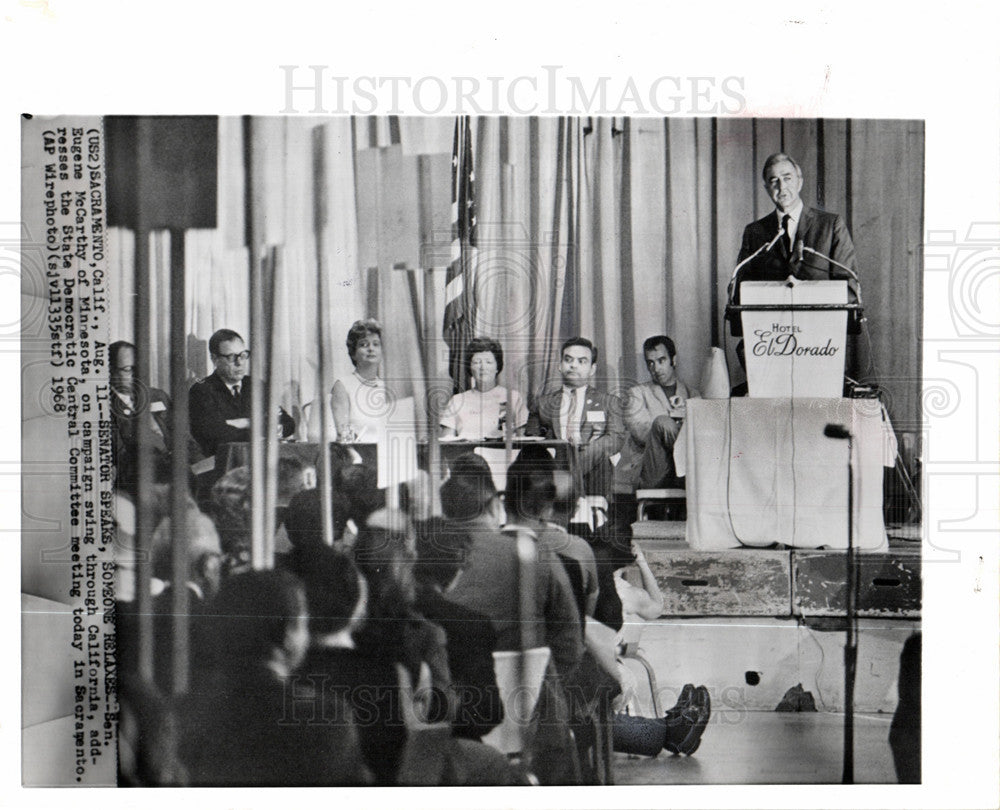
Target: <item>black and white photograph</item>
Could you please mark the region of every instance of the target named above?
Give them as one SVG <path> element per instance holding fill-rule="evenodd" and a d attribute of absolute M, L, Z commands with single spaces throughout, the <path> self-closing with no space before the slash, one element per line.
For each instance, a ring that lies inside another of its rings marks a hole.
<path fill-rule="evenodd" d="M 522 71 L 348 69 L 275 55 L 264 110 L 247 115 L 202 103 L 136 111 L 101 101 L 18 109 L 19 221 L 10 231 L 21 302 L 13 337 L 20 378 L 19 420 L 20 652 L 18 785 L 25 802 L 53 787 L 112 788 L 341 788 L 346 801 L 380 803 L 380 788 L 443 788 L 399 794 L 444 806 L 624 806 L 986 806 L 997 788 L 970 783 L 966 797 L 943 789 L 940 751 L 996 727 L 996 449 L 996 372 L 999 218 L 942 220 L 942 179 L 998 187 L 941 132 L 939 113 L 901 104 L 765 101 L 748 70 L 591 73 L 544 60 Z M 997 758 L 996 742 L 975 752 L 983 777 Z M 241 793 L 235 805 L 269 803 L 268 792 Z"/>

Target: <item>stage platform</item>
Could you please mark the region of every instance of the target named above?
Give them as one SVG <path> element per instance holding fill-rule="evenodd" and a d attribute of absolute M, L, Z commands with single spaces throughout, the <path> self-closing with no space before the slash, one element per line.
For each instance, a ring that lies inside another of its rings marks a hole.
<path fill-rule="evenodd" d="M 798 687 L 809 694 L 819 713 L 841 712 L 844 707 L 843 676 L 845 552 L 839 551 L 746 548 L 721 551 L 694 551 L 684 541 L 684 522 L 645 521 L 632 526 L 665 598 L 661 618 L 630 628 L 630 635 L 641 632 L 640 649 L 655 670 L 661 706 L 671 706 L 684 683 L 705 684 L 712 695 L 714 712 L 738 716 L 751 712 L 772 712 L 789 690 Z M 855 703 L 856 711 L 891 714 L 896 705 L 899 656 L 905 639 L 920 628 L 921 593 L 919 528 L 891 531 L 888 552 L 859 554 L 859 659 Z M 638 685 L 639 713 L 653 713 L 645 673 L 640 664 L 628 663 Z M 628 577 L 636 582 L 637 571 L 630 570 Z"/>
<path fill-rule="evenodd" d="M 641 521 L 632 525 L 635 539 L 639 541 L 664 594 L 665 616 L 745 616 L 798 617 L 806 621 L 843 616 L 846 578 L 844 551 L 782 548 L 741 548 L 716 551 L 693 550 L 686 544 L 684 521 Z M 889 547 L 885 552 L 859 554 L 859 578 L 858 613 L 861 617 L 919 619 L 921 602 L 920 527 L 905 527 L 889 531 Z"/>
<path fill-rule="evenodd" d="M 748 712 L 730 716 L 714 713 L 706 730 L 699 749 L 693 757 L 674 757 L 663 751 L 656 759 L 615 754 L 613 764 L 615 784 L 622 785 L 700 784 L 835 784 L 841 781 L 843 741 L 843 715 L 830 713 L 783 713 Z M 870 784 L 897 783 L 888 742 L 890 715 L 855 714 L 855 783 Z"/>

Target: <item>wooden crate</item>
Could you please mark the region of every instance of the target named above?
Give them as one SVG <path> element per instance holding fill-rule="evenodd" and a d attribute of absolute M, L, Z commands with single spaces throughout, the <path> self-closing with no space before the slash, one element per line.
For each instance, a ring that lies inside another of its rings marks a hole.
<path fill-rule="evenodd" d="M 901 551 L 890 551 L 889 553 L 863 554 L 858 557 L 859 572 L 858 615 L 865 617 L 920 618 L 922 589 L 920 553 Z M 845 614 L 846 568 L 844 552 L 824 551 L 805 551 L 792 553 L 793 610 L 797 614 L 805 617 L 816 616 L 840 616 Z"/>
<path fill-rule="evenodd" d="M 664 596 L 664 616 L 765 616 L 774 617 L 791 615 L 791 581 L 789 552 L 756 549 L 706 552 L 674 549 L 662 550 L 644 545 L 647 560 Z M 633 572 L 629 579 L 636 581 L 637 573 Z"/>

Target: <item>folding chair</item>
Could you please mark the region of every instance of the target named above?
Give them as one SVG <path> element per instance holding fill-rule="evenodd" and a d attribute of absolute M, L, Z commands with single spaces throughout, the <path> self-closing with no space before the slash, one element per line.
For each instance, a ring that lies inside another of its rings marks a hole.
<path fill-rule="evenodd" d="M 532 719 L 541 691 L 542 683 L 551 654 L 549 647 L 540 647 L 524 651 L 524 679 L 522 683 L 519 674 L 518 660 L 522 653 L 515 651 L 498 651 L 493 653 L 495 674 L 499 691 L 504 707 L 504 720 L 483 737 L 482 741 L 496 748 L 511 757 L 518 757 L 530 743 Z"/>
<path fill-rule="evenodd" d="M 686 491 L 682 488 L 657 488 L 655 489 L 640 489 L 636 491 L 636 498 L 638 506 L 637 521 L 646 521 L 646 510 L 651 505 L 664 505 L 670 508 L 686 506 Z"/>

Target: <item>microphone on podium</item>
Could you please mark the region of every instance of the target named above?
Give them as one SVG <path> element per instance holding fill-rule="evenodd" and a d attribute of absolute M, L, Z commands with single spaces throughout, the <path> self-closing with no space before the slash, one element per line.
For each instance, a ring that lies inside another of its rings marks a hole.
<path fill-rule="evenodd" d="M 858 303 L 862 304 L 861 286 L 859 277 L 855 271 L 851 268 L 842 263 L 835 260 L 825 254 L 810 247 L 803 245 L 801 249 L 808 253 L 814 255 L 847 272 L 851 279 L 855 281 Z M 799 259 L 801 262 L 801 254 Z"/>
<path fill-rule="evenodd" d="M 855 271 L 842 263 L 835 260 L 825 254 L 810 247 L 799 244 L 799 259 L 801 262 L 801 252 L 804 251 L 824 260 L 846 271 L 850 276 L 854 280 L 860 285 L 860 279 Z"/>
<path fill-rule="evenodd" d="M 733 297 L 735 281 L 740 270 L 750 262 L 762 254 L 771 250 L 784 233 L 780 228 L 771 241 L 763 245 L 736 265 L 732 273 L 730 281 L 727 288 L 727 297 L 729 305 L 733 303 Z"/>
<path fill-rule="evenodd" d="M 738 273 L 745 265 L 763 253 L 770 251 L 781 237 L 784 231 L 779 230 L 772 240 L 758 248 L 755 252 L 745 258 L 736 265 L 731 276 L 730 284 L 735 280 Z"/>

